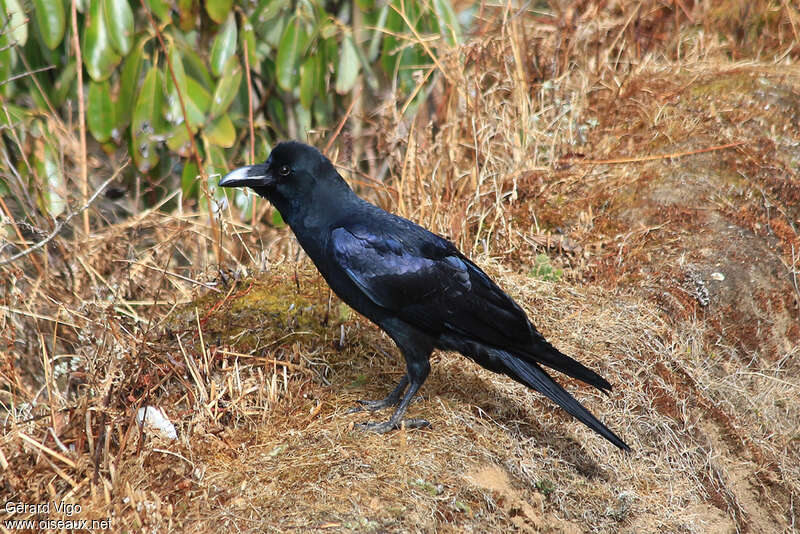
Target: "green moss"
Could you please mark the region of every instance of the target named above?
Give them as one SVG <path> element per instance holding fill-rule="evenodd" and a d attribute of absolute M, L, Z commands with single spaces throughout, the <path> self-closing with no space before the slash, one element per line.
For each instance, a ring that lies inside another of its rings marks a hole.
<path fill-rule="evenodd" d="M 700 98 L 707 97 L 712 97 L 717 101 L 727 100 L 732 96 L 740 96 L 751 95 L 756 88 L 755 79 L 751 72 L 734 72 L 723 75 L 719 75 L 705 81 L 692 84 L 688 89 L 689 95 Z"/>
<path fill-rule="evenodd" d="M 212 344 L 217 340 L 242 352 L 297 337 L 321 337 L 330 329 L 329 317 L 338 322 L 350 316 L 337 306 L 332 314 L 328 312 L 328 300 L 329 290 L 317 272 L 309 269 L 295 273 L 287 268 L 275 270 L 255 278 L 238 281 L 233 289 L 229 288 L 223 293 L 209 291 L 173 313 L 168 322 L 169 328 L 176 331 L 196 330 L 198 314 L 205 338 Z"/>

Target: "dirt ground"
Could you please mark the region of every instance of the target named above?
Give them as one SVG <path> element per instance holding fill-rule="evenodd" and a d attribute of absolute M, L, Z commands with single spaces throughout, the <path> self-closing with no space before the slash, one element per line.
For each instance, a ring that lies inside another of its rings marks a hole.
<path fill-rule="evenodd" d="M 381 134 L 372 150 L 387 157 L 385 185 L 376 186 L 351 170 L 371 153 L 344 149 L 331 152 L 359 193 L 450 238 L 520 304 L 547 339 L 609 380 L 615 389 L 607 397 L 561 375 L 557 379 L 633 448 L 624 454 L 533 391 L 478 367 L 458 354 L 435 353 L 430 376 L 408 414 L 428 419 L 433 427 L 374 436 L 353 428 L 372 414 L 348 413 L 357 399 L 383 397 L 405 371 L 392 340 L 333 296 L 286 228 L 260 222 L 254 229 L 230 211 L 221 218 L 223 264 L 213 262 L 213 234 L 204 214 L 152 210 L 110 225 L 81 241 L 75 260 L 51 249 L 48 277 L 33 277 L 30 266 L 6 266 L 0 305 L 4 422 L 0 446 L 0 501 L 78 503 L 76 515 L 4 512 L 4 518 L 110 519 L 115 531 L 182 532 L 264 532 L 787 533 L 800 531 L 800 71 L 800 12 L 786 3 L 728 2 L 729 13 L 707 4 L 642 2 L 636 9 L 610 2 L 579 2 L 548 13 L 483 7 L 484 24 L 462 48 L 441 53 L 453 79 L 442 76 L 413 120 L 386 109 L 369 118 Z M 178 431 L 172 440 L 136 423 L 137 408 L 159 406 Z"/>

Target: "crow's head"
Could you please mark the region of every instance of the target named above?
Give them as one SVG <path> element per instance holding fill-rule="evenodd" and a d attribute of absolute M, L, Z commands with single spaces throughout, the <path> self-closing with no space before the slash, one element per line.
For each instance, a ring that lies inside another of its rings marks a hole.
<path fill-rule="evenodd" d="M 249 187 L 262 196 L 274 201 L 280 198 L 288 200 L 303 197 L 315 188 L 329 184 L 343 184 L 343 181 L 330 161 L 314 147 L 295 141 L 290 141 L 277 144 L 265 163 L 240 168 L 231 172 L 220 180 L 219 185 L 223 187 Z"/>

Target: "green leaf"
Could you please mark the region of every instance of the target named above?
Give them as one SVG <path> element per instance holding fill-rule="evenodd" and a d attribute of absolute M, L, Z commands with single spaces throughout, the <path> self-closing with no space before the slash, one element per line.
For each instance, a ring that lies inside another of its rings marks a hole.
<path fill-rule="evenodd" d="M 132 150 L 135 164 L 141 172 L 147 172 L 155 166 L 159 159 L 157 151 L 157 138 L 163 131 L 163 121 L 161 115 L 161 111 L 163 103 L 163 94 L 160 71 L 157 66 L 153 66 L 146 75 L 136 101 L 136 105 L 133 111 L 131 130 L 132 136 Z"/>
<path fill-rule="evenodd" d="M 181 186 L 184 197 L 190 198 L 196 195 L 198 190 L 197 181 L 199 174 L 197 166 L 194 161 L 186 161 L 182 172 L 181 181 Z"/>
<path fill-rule="evenodd" d="M 170 151 L 174 152 L 183 157 L 189 157 L 191 154 L 191 144 L 185 124 L 180 123 L 172 127 L 167 135 L 166 145 Z"/>
<path fill-rule="evenodd" d="M 289 6 L 291 0 L 261 0 L 258 5 L 251 18 L 255 25 L 268 24 L 283 10 Z"/>
<path fill-rule="evenodd" d="M 295 14 L 285 28 L 279 44 L 276 60 L 276 77 L 279 86 L 286 91 L 292 91 L 297 84 L 299 76 L 298 69 L 300 57 L 304 54 L 308 41 L 308 35 L 301 19 Z"/>
<path fill-rule="evenodd" d="M 84 63 L 91 78 L 99 82 L 107 79 L 121 60 L 121 56 L 112 48 L 108 28 L 105 21 L 103 6 L 103 0 L 91 0 L 88 20 L 84 23 L 83 43 L 82 47 Z"/>
<path fill-rule="evenodd" d="M 167 51 L 167 58 L 168 60 L 165 65 L 166 70 L 165 75 L 170 73 L 168 80 L 168 88 L 172 90 L 176 89 L 175 83 L 172 78 L 172 74 L 174 74 L 178 90 L 182 92 L 186 91 L 187 80 L 182 57 L 173 40 L 169 45 Z"/>
<path fill-rule="evenodd" d="M 247 49 L 248 54 L 247 57 L 251 71 L 259 74 L 261 70 L 261 64 L 258 58 L 255 34 L 252 24 L 247 19 L 243 26 L 240 37 L 241 41 L 240 45 L 244 54 L 245 44 Z"/>
<path fill-rule="evenodd" d="M 124 61 L 120 78 L 120 83 L 117 107 L 118 128 L 122 129 L 130 123 L 132 111 L 133 110 L 143 64 L 144 52 L 144 45 L 150 39 L 143 37 L 137 43 Z"/>
<path fill-rule="evenodd" d="M 124 56 L 130 51 L 132 44 L 134 32 L 134 22 L 133 13 L 128 0 L 104 0 L 104 7 L 105 21 L 110 33 L 109 36 L 111 43 L 115 50 Z"/>
<path fill-rule="evenodd" d="M 329 39 L 336 36 L 340 33 L 339 27 L 335 24 L 329 20 L 323 20 L 318 28 L 319 36 L 323 39 Z"/>
<path fill-rule="evenodd" d="M 440 23 L 440 30 L 446 41 L 452 46 L 456 45 L 461 39 L 460 25 L 449 0 L 433 0 L 434 10 Z"/>
<path fill-rule="evenodd" d="M 54 84 L 53 89 L 50 94 L 51 104 L 57 108 L 61 106 L 73 87 L 77 76 L 77 69 L 75 60 L 73 59 L 65 66 L 64 66 Z"/>
<path fill-rule="evenodd" d="M 207 177 L 207 188 L 214 200 L 220 200 L 226 197 L 226 191 L 218 186 L 219 178 L 227 172 L 227 164 L 224 152 L 222 148 L 210 144 L 207 138 L 203 135 L 203 145 L 205 156 L 203 163 L 205 167 L 205 173 Z M 207 205 L 201 200 L 200 204 L 201 208 L 207 209 Z M 215 201 L 212 210 L 217 211 L 218 206 Z M 241 192 L 245 191 L 237 188 Z"/>
<path fill-rule="evenodd" d="M 169 61 L 167 66 L 168 70 L 171 66 L 171 72 L 169 80 L 171 88 L 175 89 L 174 82 L 172 78 L 173 73 L 177 82 L 177 89 L 182 93 L 186 91 L 187 77 L 185 72 L 182 57 L 173 42 L 168 49 L 168 57 Z"/>
<path fill-rule="evenodd" d="M 388 12 L 392 10 L 387 3 L 379 11 L 367 53 L 370 61 L 374 61 L 378 56 L 386 23 Z"/>
<path fill-rule="evenodd" d="M 315 99 L 312 106 L 312 110 L 314 121 L 318 124 L 329 124 L 332 122 L 333 112 L 333 108 L 331 95 L 325 95 L 329 98 L 319 98 Z"/>
<path fill-rule="evenodd" d="M 170 6 L 166 0 L 145 0 L 145 2 L 148 6 L 151 12 L 163 23 L 167 23 L 171 21 Z"/>
<path fill-rule="evenodd" d="M 255 146 L 255 156 L 254 161 L 258 162 L 262 162 L 266 160 L 271 152 L 272 148 L 270 144 L 264 135 L 257 135 Z"/>
<path fill-rule="evenodd" d="M 278 18 L 274 19 L 267 25 L 263 28 L 256 27 L 256 32 L 271 49 L 277 50 L 280 44 L 281 39 L 290 19 L 289 13 L 283 13 Z"/>
<path fill-rule="evenodd" d="M 178 124 L 182 123 L 184 119 L 183 112 L 181 105 L 181 96 L 184 100 L 184 105 L 186 105 L 187 93 L 187 79 L 181 57 L 173 41 L 168 48 L 168 55 L 169 63 L 164 66 L 165 93 L 167 96 L 167 109 L 165 113 L 165 118 L 170 122 L 174 124 Z M 177 81 L 177 88 L 172 78 L 173 72 Z M 172 72 L 168 69 L 171 64 Z"/>
<path fill-rule="evenodd" d="M 294 108 L 295 119 L 296 119 L 297 138 L 304 140 L 308 138 L 308 133 L 311 128 L 311 112 L 298 103 Z"/>
<path fill-rule="evenodd" d="M 103 143 L 111 139 L 112 131 L 116 123 L 114 115 L 115 109 L 111 97 L 109 82 L 107 80 L 102 82 L 97 82 L 91 81 L 89 85 L 87 111 L 87 119 L 89 130 L 98 142 Z"/>
<path fill-rule="evenodd" d="M 191 31 L 195 27 L 195 23 L 197 16 L 197 3 L 193 0 L 177 0 L 176 5 L 179 17 L 179 28 L 185 32 Z"/>
<path fill-rule="evenodd" d="M 55 49 L 61 42 L 64 36 L 66 24 L 64 5 L 62 0 L 33 0 L 35 17 L 36 23 L 43 41 L 50 50 Z"/>
<path fill-rule="evenodd" d="M 221 75 L 230 57 L 234 55 L 236 51 L 237 39 L 237 28 L 234 14 L 231 12 L 226 21 L 221 27 L 214 40 L 211 51 L 210 60 L 210 65 L 212 73 L 217 77 Z"/>
<path fill-rule="evenodd" d="M 65 181 L 59 165 L 58 155 L 54 149 L 52 144 L 46 140 L 42 143 L 37 143 L 38 147 L 35 152 L 34 157 L 34 164 L 37 174 L 47 185 L 41 188 L 44 204 L 44 210 L 52 217 L 56 217 L 65 211 L 67 204 L 66 198 L 67 192 Z"/>
<path fill-rule="evenodd" d="M 408 31 L 405 23 L 401 16 L 392 8 L 387 14 L 384 30 L 387 34 L 383 41 L 383 46 L 380 61 L 385 74 L 391 77 L 397 76 L 399 89 L 409 90 L 416 85 L 413 74 L 416 68 L 409 68 L 427 64 L 431 61 L 419 46 L 407 46 L 407 40 L 394 38 L 392 34 L 402 33 Z M 400 0 L 393 0 L 391 5 L 399 8 L 404 7 L 407 18 L 412 21 L 420 20 L 420 9 L 418 5 Z"/>
<path fill-rule="evenodd" d="M 274 96 L 270 96 L 267 102 L 267 106 L 271 120 L 276 128 L 286 130 L 287 126 L 287 120 L 285 107 L 282 101 L 278 98 Z"/>
<path fill-rule="evenodd" d="M 285 223 L 280 213 L 277 209 L 273 209 L 272 213 L 271 222 L 272 226 L 276 228 L 281 228 L 285 226 Z"/>
<path fill-rule="evenodd" d="M 12 42 L 16 42 L 17 45 L 22 46 L 26 44 L 28 36 L 28 26 L 27 17 L 21 5 L 18 0 L 0 0 L 0 7 L 3 11 L 0 11 L 0 22 L 2 22 L 2 31 L 10 34 Z"/>
<path fill-rule="evenodd" d="M 335 89 L 338 94 L 345 94 L 351 91 L 357 79 L 361 64 L 355 44 L 351 35 L 346 35 L 343 40 L 340 52 Z"/>
<path fill-rule="evenodd" d="M 354 47 L 358 58 L 364 73 L 364 76 L 367 83 L 371 90 L 377 91 L 378 87 L 378 80 L 374 73 L 370 63 L 361 46 L 360 46 L 353 41 Z"/>
<path fill-rule="evenodd" d="M 9 128 L 13 127 L 17 127 L 16 123 L 20 122 L 27 116 L 29 116 L 33 113 L 29 110 L 9 103 L 4 103 L 4 107 L 3 112 L 0 112 L 0 126 Z M 266 157 L 262 159 L 258 161 L 262 161 L 266 159 Z M 8 110 L 8 115 L 4 112 Z"/>
<path fill-rule="evenodd" d="M 204 62 L 197 53 L 184 42 L 176 41 L 176 43 L 180 45 L 180 49 L 184 63 L 185 69 L 189 77 L 193 77 L 201 83 L 207 90 L 211 90 L 215 85 L 214 80 L 206 67 Z"/>
<path fill-rule="evenodd" d="M 205 5 L 206 12 L 212 20 L 218 23 L 222 23 L 228 16 L 233 4 L 233 0 L 206 0 Z"/>
<path fill-rule="evenodd" d="M 226 65 L 222 75 L 219 80 L 213 94 L 209 112 L 213 118 L 225 112 L 231 104 L 236 96 L 242 79 L 243 70 L 236 56 L 232 56 Z"/>
<path fill-rule="evenodd" d="M 319 55 L 315 54 L 308 57 L 301 66 L 300 73 L 300 102 L 304 108 L 310 109 L 315 96 L 325 88 L 321 86 L 322 77 L 320 73 L 321 60 Z"/>
<path fill-rule="evenodd" d="M 229 148 L 233 146 L 236 138 L 236 133 L 233 123 L 228 115 L 224 114 L 214 120 L 204 131 L 209 142 L 214 145 L 224 148 Z"/>
<path fill-rule="evenodd" d="M 381 30 L 388 30 L 382 42 L 381 64 L 385 73 L 389 76 L 394 76 L 397 64 L 400 59 L 402 52 L 399 39 L 392 35 L 400 33 L 405 29 L 405 24 L 401 16 L 393 9 L 387 5 L 388 9 L 384 26 L 380 27 Z M 391 4 L 399 8 L 398 2 L 395 1 Z"/>
<path fill-rule="evenodd" d="M 280 39 L 289 17 L 289 8 L 291 0 L 262 0 L 250 19 L 260 42 L 264 42 L 273 50 L 277 49 Z"/>
<path fill-rule="evenodd" d="M 204 122 L 211 102 L 211 95 L 201 84 L 191 77 L 187 77 L 187 97 L 185 100 L 190 125 L 194 132 Z"/>

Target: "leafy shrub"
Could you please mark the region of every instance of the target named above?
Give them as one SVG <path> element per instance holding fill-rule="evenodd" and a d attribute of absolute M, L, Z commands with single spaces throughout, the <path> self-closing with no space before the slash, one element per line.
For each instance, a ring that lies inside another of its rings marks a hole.
<path fill-rule="evenodd" d="M 8 152 L 0 165 L 12 165 L 21 182 L 35 183 L 44 206 L 55 216 L 59 200 L 48 197 L 50 191 L 66 191 L 56 134 L 40 112 L 56 114 L 67 124 L 75 123 L 78 72 L 83 72 L 87 130 L 106 152 L 129 152 L 137 170 L 151 186 L 181 171 L 184 197 L 201 199 L 196 176 L 220 174 L 236 163 L 264 160 L 274 138 L 305 138 L 309 129 L 329 126 L 350 101 L 359 82 L 372 93 L 390 84 L 401 98 L 415 89 L 414 71 L 433 63 L 420 41 L 434 33 L 450 44 L 459 40 L 458 24 L 448 0 L 394 0 L 390 3 L 365 0 L 343 3 L 314 0 L 174 0 L 77 0 L 82 65 L 76 65 L 69 0 L 33 0 L 33 11 L 26 20 L 20 0 L 1 0 L 3 29 L 0 38 L 0 90 L 3 99 L 0 120 L 4 138 L 20 137 L 1 149 Z M 253 109 L 254 140 L 248 134 L 250 105 Z M 0 195 L 11 190 L 0 179 Z M 248 87 L 248 67 L 253 78 Z"/>

